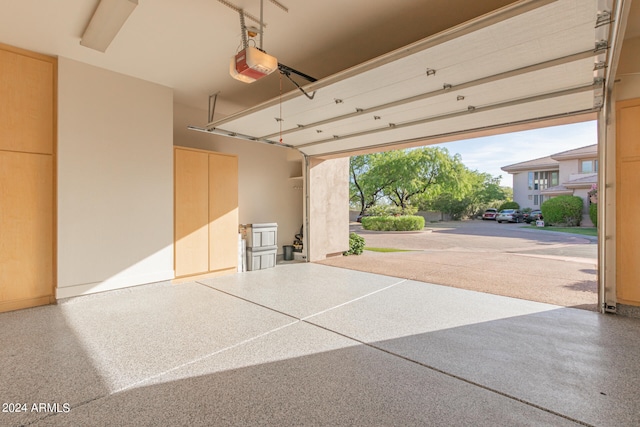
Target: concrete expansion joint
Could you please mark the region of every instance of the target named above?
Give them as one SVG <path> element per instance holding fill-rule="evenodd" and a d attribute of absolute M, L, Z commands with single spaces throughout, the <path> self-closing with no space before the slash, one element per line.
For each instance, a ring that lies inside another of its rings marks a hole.
<path fill-rule="evenodd" d="M 361 340 L 320 325 L 308 321 L 302 320 L 304 322 L 358 343 L 359 344 L 367 347 L 401 359 L 408 362 L 430 370 L 468 384 L 509 399 L 526 405 L 567 420 L 583 426 L 592 427 L 597 427 L 593 425 L 552 410 L 493 388 L 487 386 L 433 366 L 410 358 Z"/>
<path fill-rule="evenodd" d="M 359 297 L 343 303 L 327 309 L 313 314 L 300 319 L 301 321 L 305 321 L 313 317 L 318 316 L 341 307 L 345 306 L 357 301 L 364 299 L 373 295 L 387 290 L 408 281 L 407 279 L 403 279 L 390 285 L 372 292 L 371 292 Z"/>
<path fill-rule="evenodd" d="M 414 360 L 410 358 L 359 339 L 313 322 L 313 318 L 364 299 L 376 294 L 390 289 L 409 281 L 409 279 L 401 279 L 395 283 L 321 311 L 304 317 L 297 317 L 231 293 L 198 282 L 197 283 L 211 289 L 241 300 L 286 316 L 296 320 L 291 323 L 285 325 L 238 343 L 230 347 L 215 352 L 200 359 L 186 363 L 186 365 L 208 358 L 220 353 L 245 344 L 301 322 L 316 327 L 372 349 L 403 360 L 476 387 L 537 409 L 583 426 L 594 427 L 593 425 L 552 410 L 493 388 L 422 362 Z M 172 371 L 180 367 L 176 367 L 169 370 Z M 165 375 L 163 373 L 156 376 Z"/>

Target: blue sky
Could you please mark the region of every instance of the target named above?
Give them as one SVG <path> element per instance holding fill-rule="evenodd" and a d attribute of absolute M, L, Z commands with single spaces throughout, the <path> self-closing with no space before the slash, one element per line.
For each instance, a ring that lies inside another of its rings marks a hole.
<path fill-rule="evenodd" d="M 564 151 L 597 143 L 597 121 L 591 121 L 580 123 L 551 127 L 500 135 L 458 141 L 435 145 L 447 148 L 451 154 L 459 153 L 464 164 L 470 169 L 488 173 L 494 176 L 502 175 L 501 185 L 512 187 L 512 176 L 500 169 L 501 167 L 546 156 Z"/>

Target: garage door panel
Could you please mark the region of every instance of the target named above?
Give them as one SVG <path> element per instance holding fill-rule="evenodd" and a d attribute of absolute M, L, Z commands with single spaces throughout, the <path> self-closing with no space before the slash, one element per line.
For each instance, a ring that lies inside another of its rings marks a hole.
<path fill-rule="evenodd" d="M 407 142 L 423 139 L 425 144 L 428 144 L 428 139 L 424 139 L 425 134 L 435 137 L 445 136 L 453 133 L 484 129 L 488 127 L 497 126 L 550 117 L 560 114 L 568 108 L 581 108 L 587 112 L 592 104 L 592 95 L 588 92 L 569 95 L 564 97 L 548 99 L 515 106 L 511 106 L 486 112 L 473 112 L 460 117 L 435 121 L 405 128 L 387 129 L 374 135 L 364 135 L 331 141 L 316 145 L 310 145 L 299 148 L 307 155 L 322 155 L 369 148 L 373 146 L 380 146 L 385 144 Z M 372 144 L 372 140 L 376 140 L 376 144 Z"/>
<path fill-rule="evenodd" d="M 593 85 L 593 90 L 561 99 L 555 94 L 553 100 L 521 107 L 525 100 L 592 85 L 595 77 L 594 64 L 598 59 L 595 46 L 607 29 L 595 26 L 598 11 L 596 1 L 559 0 L 551 3 L 540 1 L 541 6 L 523 13 L 514 13 L 499 22 L 491 17 L 482 17 L 467 26 L 461 26 L 457 37 L 439 34 L 317 82 L 307 85 L 304 90 L 315 95 L 312 101 L 297 90 L 248 110 L 209 124 L 206 129 L 220 133 L 247 135 L 272 141 L 280 140 L 309 154 L 333 153 L 346 147 L 361 148 L 421 138 L 427 140 L 437 135 L 505 124 L 597 110 L 602 88 Z M 508 104 L 512 106 L 504 109 L 494 107 Z M 483 112 L 479 115 L 473 112 L 474 108 Z"/>

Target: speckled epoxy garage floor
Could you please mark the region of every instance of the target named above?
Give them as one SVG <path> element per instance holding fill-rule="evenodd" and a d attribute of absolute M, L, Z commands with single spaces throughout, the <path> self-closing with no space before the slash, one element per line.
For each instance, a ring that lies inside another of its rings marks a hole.
<path fill-rule="evenodd" d="M 271 269 L 176 285 L 163 283 L 69 299 L 56 305 L 0 314 L 0 425 L 73 426 L 104 425 L 134 426 L 149 425 L 397 425 L 489 426 L 640 425 L 640 320 L 590 312 L 314 264 L 288 264 Z"/>

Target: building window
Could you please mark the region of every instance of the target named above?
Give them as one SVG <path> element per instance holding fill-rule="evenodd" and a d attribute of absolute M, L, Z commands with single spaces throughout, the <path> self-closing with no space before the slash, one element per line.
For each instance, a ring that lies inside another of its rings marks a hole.
<path fill-rule="evenodd" d="M 542 205 L 544 201 L 544 196 L 542 195 L 541 194 L 539 199 L 540 205 Z"/>
<path fill-rule="evenodd" d="M 546 171 L 542 172 L 533 172 L 533 188 L 529 187 L 530 189 L 537 190 L 543 190 L 553 186 L 559 185 L 559 177 L 558 172 Z"/>
<path fill-rule="evenodd" d="M 534 195 L 533 202 L 534 206 L 538 206 L 539 204 L 539 195 Z"/>
<path fill-rule="evenodd" d="M 598 161 L 596 160 L 581 160 L 580 163 L 580 173 L 596 173 L 598 170 Z"/>
<path fill-rule="evenodd" d="M 529 190 L 533 190 L 534 180 L 534 173 L 532 172 L 528 172 L 528 188 Z"/>

